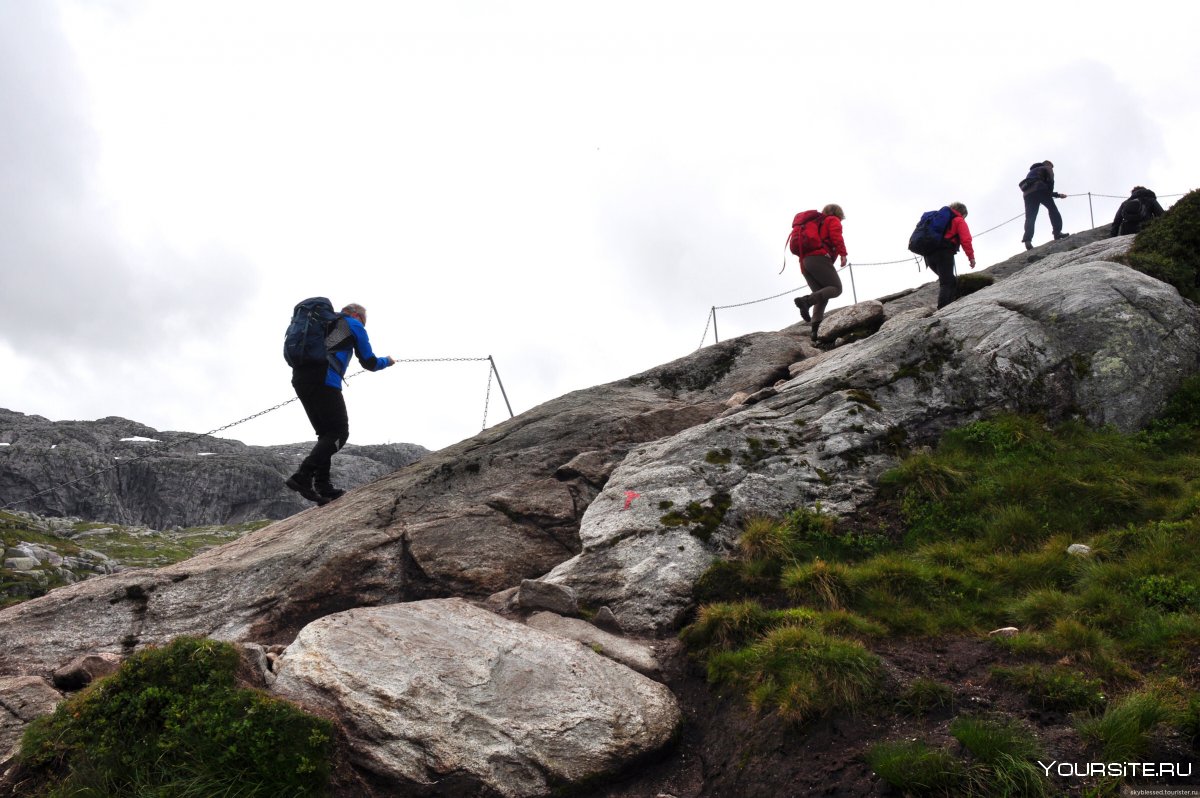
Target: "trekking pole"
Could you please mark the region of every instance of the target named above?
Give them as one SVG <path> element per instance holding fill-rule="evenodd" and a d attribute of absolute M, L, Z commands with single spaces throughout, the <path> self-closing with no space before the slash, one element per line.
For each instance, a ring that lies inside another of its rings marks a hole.
<path fill-rule="evenodd" d="M 489 354 L 488 359 L 491 366 L 492 372 L 495 376 L 498 385 L 500 389 L 510 415 L 511 419 L 514 415 L 505 390 L 493 358 Z"/>

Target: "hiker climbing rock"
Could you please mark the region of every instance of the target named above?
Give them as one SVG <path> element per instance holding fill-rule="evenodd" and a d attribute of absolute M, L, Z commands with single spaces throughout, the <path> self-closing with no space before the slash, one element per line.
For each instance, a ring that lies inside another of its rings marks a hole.
<path fill-rule="evenodd" d="M 910 251 L 923 255 L 927 267 L 939 276 L 939 292 L 937 305 L 939 309 L 953 302 L 958 296 L 957 278 L 955 270 L 955 257 L 960 245 L 968 258 L 970 268 L 974 269 L 976 264 L 971 235 L 965 219 L 968 213 L 966 206 L 960 202 L 954 202 L 936 211 L 930 211 L 923 214 L 909 242 Z"/>
<path fill-rule="evenodd" d="M 1144 186 L 1135 186 L 1132 190 L 1130 198 L 1124 201 L 1118 208 L 1111 230 L 1111 236 L 1134 234 L 1140 231 L 1145 223 L 1151 219 L 1163 215 L 1164 211 L 1154 192 Z"/>
<path fill-rule="evenodd" d="M 1025 208 L 1025 224 L 1022 242 L 1027 250 L 1032 249 L 1032 241 L 1036 219 L 1040 206 L 1046 206 L 1052 228 L 1052 233 L 1055 240 L 1066 238 L 1070 234 L 1062 232 L 1063 219 L 1054 201 L 1056 197 L 1065 199 L 1067 195 L 1054 192 L 1054 166 L 1051 161 L 1046 161 L 1032 164 L 1026 177 L 1018 185 L 1023 192 Z"/>
<path fill-rule="evenodd" d="M 838 204 L 828 204 L 820 212 L 813 210 L 801 212 L 794 217 L 792 233 L 789 238 L 789 248 L 799 258 L 803 276 L 811 291 L 810 295 L 793 299 L 804 320 L 810 322 L 812 339 L 817 340 L 818 331 L 828 302 L 842 293 L 842 285 L 833 261 L 840 256 L 840 266 L 847 265 L 847 253 L 842 232 L 842 221 L 846 216 Z"/>
<path fill-rule="evenodd" d="M 339 313 L 335 313 L 328 299 L 316 297 L 297 304 L 285 337 L 284 358 L 293 368 L 292 385 L 319 439 L 294 475 L 288 478 L 286 485 L 307 499 L 322 506 L 345 493 L 332 485 L 330 475 L 331 457 L 344 446 L 349 436 L 347 407 L 342 393 L 342 384 L 352 351 L 366 371 L 377 371 L 394 364 L 394 358 L 374 355 L 365 327 L 367 315 L 364 307 L 358 304 L 347 304 Z"/>

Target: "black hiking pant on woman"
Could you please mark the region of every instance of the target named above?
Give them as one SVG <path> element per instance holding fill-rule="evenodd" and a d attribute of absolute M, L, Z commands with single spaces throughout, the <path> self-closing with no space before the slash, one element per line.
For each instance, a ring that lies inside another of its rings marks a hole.
<path fill-rule="evenodd" d="M 293 386 L 318 437 L 317 443 L 299 467 L 298 474 L 311 477 L 319 492 L 330 487 L 331 457 L 344 446 L 349 436 L 347 410 L 342 391 L 327 385 L 293 381 Z"/>
<path fill-rule="evenodd" d="M 939 290 L 937 308 L 939 309 L 953 302 L 958 296 L 958 290 L 954 259 L 957 248 L 951 248 L 947 247 L 925 256 L 925 262 L 927 267 L 938 275 L 939 281 Z"/>
<path fill-rule="evenodd" d="M 811 323 L 814 331 L 820 326 L 828 301 L 841 295 L 843 288 L 832 258 L 825 255 L 812 255 L 804 258 L 802 269 L 803 276 L 812 293 L 807 299 L 811 307 Z"/>

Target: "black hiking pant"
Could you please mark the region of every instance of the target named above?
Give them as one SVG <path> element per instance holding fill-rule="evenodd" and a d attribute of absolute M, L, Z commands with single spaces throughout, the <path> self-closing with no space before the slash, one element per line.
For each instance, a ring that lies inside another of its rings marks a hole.
<path fill-rule="evenodd" d="M 805 258 L 802 264 L 802 272 L 806 282 L 812 292 L 810 296 L 812 325 L 815 329 L 822 321 L 827 303 L 832 299 L 841 295 L 843 288 L 832 258 L 824 255 L 812 255 Z"/>
<path fill-rule="evenodd" d="M 946 248 L 925 256 L 925 262 L 928 268 L 937 274 L 939 279 L 939 290 L 937 306 L 939 310 L 954 301 L 958 296 L 958 290 L 954 259 L 956 249 Z"/>
<path fill-rule="evenodd" d="M 328 486 L 330 482 L 331 457 L 344 446 L 349 435 L 347 410 L 342 391 L 327 385 L 293 381 L 293 387 L 317 435 L 317 442 L 298 470 L 299 474 L 312 477 L 317 486 Z"/>
<path fill-rule="evenodd" d="M 1052 234 L 1056 239 L 1061 233 L 1063 221 L 1054 199 L 1052 192 L 1048 190 L 1040 190 L 1024 196 L 1025 220 L 1023 242 L 1032 243 L 1036 219 L 1040 206 L 1044 205 L 1047 209 L 1052 228 Z"/>

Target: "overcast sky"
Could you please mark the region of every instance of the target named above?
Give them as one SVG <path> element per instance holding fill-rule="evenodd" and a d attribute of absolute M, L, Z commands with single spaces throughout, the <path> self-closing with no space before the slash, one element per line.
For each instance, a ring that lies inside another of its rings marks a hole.
<path fill-rule="evenodd" d="M 911 3 L 459 1 L 316 2 L 237 0 L 2 0 L 0 9 L 0 249 L 0 407 L 59 420 L 123 416 L 162 430 L 207 432 L 292 397 L 280 344 L 294 303 L 313 294 L 366 305 L 376 353 L 409 358 L 494 358 L 516 413 L 570 391 L 615 380 L 695 351 L 712 307 L 758 300 L 804 284 L 794 257 L 779 275 L 793 213 L 840 202 L 859 300 L 930 281 L 913 263 L 867 266 L 908 257 L 904 244 L 920 212 L 959 199 L 976 234 L 1022 213 L 1018 183 L 1032 162 L 1051 158 L 1063 193 L 1124 195 L 1139 182 L 1164 195 L 1194 189 L 1200 169 L 1200 57 L 1194 42 L 1200 11 L 1189 4 L 1088 3 L 1016 2 L 945 5 L 937 21 Z M 487 362 L 407 363 L 350 381 L 351 443 L 414 442 L 436 449 L 475 434 L 484 422 Z M 289 443 L 313 437 L 296 402 L 223 434 L 252 444 Z M 717 313 L 721 339 L 798 322 L 790 296 Z M 1021 249 L 1020 219 L 978 238 L 980 267 Z M 1059 201 L 1069 231 L 1092 227 L 1087 195 Z M 1109 223 L 1119 200 L 1094 197 L 1095 224 Z M 487 424 L 508 417 L 494 383 Z M 1044 213 L 1034 243 L 1050 238 Z"/>

